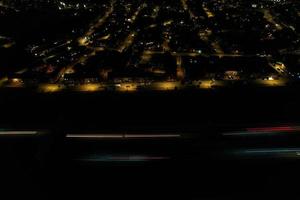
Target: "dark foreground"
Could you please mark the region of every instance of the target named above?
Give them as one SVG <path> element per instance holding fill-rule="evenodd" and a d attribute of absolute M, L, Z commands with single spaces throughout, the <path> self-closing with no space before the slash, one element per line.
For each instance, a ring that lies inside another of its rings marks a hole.
<path fill-rule="evenodd" d="M 1 107 L 1 132 L 7 134 L 7 130 L 22 131 L 38 131 L 33 135 L 0 135 L 1 177 L 1 196 L 9 195 L 8 199 L 24 198 L 41 199 L 181 199 L 267 199 L 275 198 L 291 199 L 298 194 L 300 139 L 298 113 L 300 112 L 298 92 L 300 88 L 278 89 L 235 89 L 194 92 L 186 92 L 123 94 L 108 93 L 96 94 L 77 94 L 73 93 L 53 94 L 38 94 L 34 93 L 2 91 L 0 103 Z"/>

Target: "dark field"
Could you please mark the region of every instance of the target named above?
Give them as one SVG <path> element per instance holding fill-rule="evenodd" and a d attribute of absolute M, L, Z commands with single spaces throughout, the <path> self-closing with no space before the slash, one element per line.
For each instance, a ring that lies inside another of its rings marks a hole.
<path fill-rule="evenodd" d="M 108 199 L 124 198 L 143 199 L 163 198 L 188 199 L 243 199 L 278 197 L 286 198 L 297 194 L 297 186 L 292 183 L 299 178 L 298 169 L 299 164 L 297 156 L 299 137 L 297 133 L 284 133 L 277 135 L 227 136 L 222 133 L 243 130 L 250 127 L 266 127 L 297 126 L 298 101 L 297 88 L 289 89 L 276 89 L 218 90 L 194 93 L 185 92 L 155 93 L 149 92 L 130 94 L 110 93 L 92 94 L 64 93 L 47 95 L 34 93 L 5 93 L 1 99 L 1 123 L 3 128 L 26 130 L 47 130 L 43 134 L 33 137 L 1 138 L 2 170 L 1 174 L 4 187 L 11 197 L 53 198 L 57 195 L 64 198 L 87 199 L 97 196 Z M 180 138 L 144 139 L 80 139 L 64 137 L 69 133 L 142 134 L 180 134 Z M 12 193 L 17 188 L 20 193 Z"/>

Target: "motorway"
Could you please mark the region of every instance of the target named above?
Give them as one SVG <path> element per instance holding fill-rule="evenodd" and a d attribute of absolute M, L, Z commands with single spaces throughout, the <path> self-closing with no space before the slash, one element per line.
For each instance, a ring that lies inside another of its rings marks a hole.
<path fill-rule="evenodd" d="M 297 193 L 297 185 L 290 181 L 299 179 L 299 105 L 298 87 L 288 90 L 270 90 L 260 88 L 251 90 L 206 92 L 200 93 L 167 93 L 145 94 L 129 93 L 84 95 L 80 93 L 52 95 L 9 92 L 0 91 L 1 118 L 0 143 L 2 163 L 0 169 L 3 193 L 8 192 L 12 200 L 14 195 L 28 196 L 30 192 L 38 198 L 51 195 L 75 199 L 89 199 L 96 195 L 110 199 L 128 198 L 139 199 L 146 194 L 151 199 L 156 198 L 203 199 L 249 199 Z M 16 190 L 23 192 L 12 192 Z"/>
<path fill-rule="evenodd" d="M 69 91 L 94 93 L 99 92 L 110 91 L 126 93 L 128 92 L 149 91 L 173 91 L 196 90 L 207 90 L 224 89 L 236 86 L 234 83 L 238 81 L 229 81 L 217 80 L 203 79 L 184 84 L 180 81 L 159 81 L 131 82 L 126 81 L 122 83 L 93 83 L 79 84 L 74 86 L 70 86 L 63 84 L 57 83 L 45 84 L 41 84 L 36 88 L 38 92 L 48 93 L 65 92 Z M 284 78 L 275 79 L 271 77 L 269 79 L 261 80 L 248 80 L 246 84 L 250 87 L 283 87 L 288 85 L 289 80 Z M 22 84 L 20 85 L 10 85 L 5 87 L 10 87 L 27 88 Z M 245 87 L 245 85 L 242 86 Z"/>

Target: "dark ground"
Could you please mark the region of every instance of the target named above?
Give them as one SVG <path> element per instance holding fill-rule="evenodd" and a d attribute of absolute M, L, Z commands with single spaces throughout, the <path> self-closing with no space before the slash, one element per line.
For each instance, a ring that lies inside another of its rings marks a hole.
<path fill-rule="evenodd" d="M 224 131 L 255 127 L 297 125 L 299 109 L 298 87 L 272 89 L 233 89 L 195 92 L 185 92 L 118 94 L 114 93 L 88 94 L 65 93 L 61 94 L 39 94 L 35 93 L 2 91 L 0 103 L 1 109 L 1 128 L 18 129 L 37 129 L 48 130 L 41 136 L 14 138 L 4 137 L 0 138 L 1 174 L 1 195 L 10 194 L 9 199 L 21 198 L 44 199 L 152 199 L 269 199 L 277 198 L 290 199 L 298 193 L 299 163 L 296 154 L 279 154 L 247 156 L 242 150 L 249 149 L 298 148 L 300 138 L 298 133 L 275 136 L 227 137 L 221 135 Z M 153 140 L 75 140 L 65 138 L 65 133 L 75 132 L 87 133 L 101 132 L 110 133 L 124 132 L 129 133 L 165 132 L 182 134 L 182 138 Z M 136 156 L 143 155 L 169 158 L 165 160 L 149 162 L 127 161 L 109 162 L 110 156 Z M 102 160 L 89 162 L 85 159 L 92 157 Z"/>

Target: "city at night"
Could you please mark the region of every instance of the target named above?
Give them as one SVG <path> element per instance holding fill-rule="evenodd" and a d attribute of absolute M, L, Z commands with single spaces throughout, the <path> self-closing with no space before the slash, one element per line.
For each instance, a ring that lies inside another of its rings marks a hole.
<path fill-rule="evenodd" d="M 0 199 L 7 199 L 97 199 L 180 199 L 191 200 L 213 199 L 297 199 L 300 195 L 296 184 L 300 177 L 300 60 L 300 1 L 292 0 L 0 0 L 0 138 L 1 180 Z"/>

